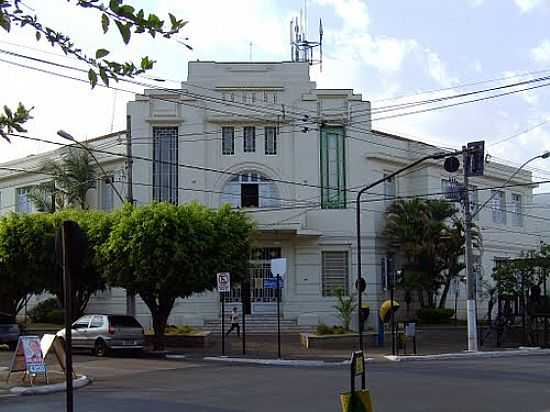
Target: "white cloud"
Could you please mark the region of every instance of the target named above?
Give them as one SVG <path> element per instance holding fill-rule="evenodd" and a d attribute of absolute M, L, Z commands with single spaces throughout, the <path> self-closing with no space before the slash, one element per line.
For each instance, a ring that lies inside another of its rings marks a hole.
<path fill-rule="evenodd" d="M 543 0 L 514 0 L 514 2 L 519 9 L 522 13 L 526 13 L 530 11 L 536 7 L 543 4 Z"/>
<path fill-rule="evenodd" d="M 361 0 L 315 0 L 316 3 L 322 6 L 326 6 L 330 5 L 334 8 L 335 12 L 345 23 L 346 28 L 350 30 L 366 30 L 369 22 L 369 16 L 366 2 Z"/>
<path fill-rule="evenodd" d="M 536 47 L 530 50 L 531 57 L 535 62 L 540 63 L 546 63 L 550 62 L 550 39 L 545 39 Z"/>
<path fill-rule="evenodd" d="M 426 58 L 427 70 L 430 76 L 437 82 L 442 86 L 449 87 L 457 83 L 458 83 L 458 78 L 454 77 L 449 74 L 445 64 L 444 64 L 439 55 L 429 50 L 425 50 Z"/>
<path fill-rule="evenodd" d="M 484 4 L 485 0 L 468 0 L 468 2 L 470 5 L 470 6 L 475 8 L 479 7 Z"/>

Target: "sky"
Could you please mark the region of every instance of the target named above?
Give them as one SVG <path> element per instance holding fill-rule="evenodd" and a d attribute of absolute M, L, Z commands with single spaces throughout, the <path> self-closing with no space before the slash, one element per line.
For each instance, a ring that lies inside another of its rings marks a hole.
<path fill-rule="evenodd" d="M 317 37 L 318 20 L 322 17 L 324 33 L 323 67 L 314 66 L 310 74 L 320 88 L 350 88 L 372 102 L 374 109 L 394 104 L 419 101 L 504 85 L 550 74 L 550 33 L 547 29 L 550 16 L 550 0 L 324 0 L 282 0 L 278 1 L 238 0 L 229 1 L 139 0 L 125 2 L 166 17 L 168 12 L 189 21 L 181 35 L 194 49 L 190 51 L 174 40 L 135 35 L 129 46 L 125 46 L 117 32 L 102 33 L 99 15 L 93 10 L 82 10 L 63 0 L 24 0 L 28 10 L 37 14 L 44 24 L 68 34 L 80 48 L 92 53 L 99 47 L 111 50 L 111 57 L 121 60 L 134 59 L 146 55 L 157 61 L 151 76 L 168 80 L 160 84 L 166 87 L 176 87 L 187 76 L 187 63 L 192 60 L 249 61 L 251 52 L 254 61 L 289 60 L 289 20 L 307 5 L 308 37 L 314 41 Z M 469 141 L 485 139 L 488 153 L 497 160 L 516 165 L 550 148 L 550 88 L 542 87 L 530 91 L 424 113 L 377 120 L 389 113 L 374 115 L 374 128 L 446 147 L 458 148 Z M 0 104 L 14 105 L 20 101 L 33 108 L 33 119 L 27 124 L 29 135 L 60 141 L 55 132 L 63 128 L 81 140 L 125 128 L 125 105 L 141 87 L 121 83 L 117 86 L 133 93 L 96 87 L 93 91 L 86 83 L 57 77 L 8 64 L 3 60 L 38 66 L 33 63 L 0 53 Z M 60 55 L 61 51 L 43 42 L 37 42 L 33 30 L 14 28 L 10 34 L 0 31 L 0 50 L 12 51 L 65 64 L 78 65 L 74 60 Z M 12 143 L 0 142 L 0 162 L 52 149 L 51 145 L 14 139 Z M 532 163 L 535 180 L 550 179 L 550 160 Z M 39 66 L 57 72 L 70 73 L 57 68 Z M 72 76 L 86 78 L 85 74 L 70 72 Z M 425 104 L 414 110 L 427 108 Z"/>

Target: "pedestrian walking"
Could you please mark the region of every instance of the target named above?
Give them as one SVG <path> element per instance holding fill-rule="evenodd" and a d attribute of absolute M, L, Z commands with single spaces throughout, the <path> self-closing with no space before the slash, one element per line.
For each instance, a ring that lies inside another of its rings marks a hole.
<path fill-rule="evenodd" d="M 233 329 L 236 329 L 238 337 L 240 337 L 240 330 L 239 315 L 236 307 L 233 307 L 230 316 L 231 322 L 231 326 L 229 330 L 227 331 L 226 336 L 230 334 Z"/>

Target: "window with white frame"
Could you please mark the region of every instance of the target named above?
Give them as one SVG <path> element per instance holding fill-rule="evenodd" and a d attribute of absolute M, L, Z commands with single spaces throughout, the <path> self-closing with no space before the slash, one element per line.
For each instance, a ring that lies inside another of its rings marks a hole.
<path fill-rule="evenodd" d="M 395 176 L 387 179 L 384 182 L 384 196 L 386 204 L 391 204 L 395 199 L 397 193 Z M 390 175 L 390 172 L 386 172 L 385 174 L 384 172 L 384 178 L 388 178 L 386 177 Z"/>
<path fill-rule="evenodd" d="M 493 196 L 492 203 L 492 212 L 493 222 L 499 224 L 506 224 L 506 197 L 504 191 L 496 190 L 492 190 L 491 195 Z"/>
<path fill-rule="evenodd" d="M 114 194 L 112 184 L 114 180 L 114 176 L 106 176 L 101 178 L 100 187 L 100 196 L 101 208 L 102 210 L 111 211 L 113 208 L 113 204 Z"/>
<path fill-rule="evenodd" d="M 177 204 L 178 200 L 178 127 L 153 127 L 153 199 L 157 201 L 164 201 Z"/>
<path fill-rule="evenodd" d="M 516 226 L 522 226 L 523 224 L 522 198 L 521 194 L 513 193 L 512 196 L 512 224 Z"/>
<path fill-rule="evenodd" d="M 346 208 L 346 186 L 345 143 L 345 137 L 344 128 L 340 126 L 323 126 L 320 131 L 320 161 L 321 191 L 321 204 L 322 208 Z"/>
<path fill-rule="evenodd" d="M 244 132 L 243 145 L 243 151 L 246 152 L 255 152 L 256 150 L 256 131 L 254 126 L 246 126 L 248 127 L 244 127 L 243 134 Z"/>
<path fill-rule="evenodd" d="M 21 188 L 16 188 L 16 196 L 15 211 L 19 213 L 32 213 L 32 202 L 29 197 L 29 194 L 32 188 L 33 187 L 25 187 Z"/>
<path fill-rule="evenodd" d="M 263 175 L 255 171 L 245 171 L 234 177 L 229 180 L 224 187 L 221 199 L 222 204 L 226 203 L 236 208 L 264 208 L 279 207 L 280 203 L 279 193 L 275 183 Z"/>
<path fill-rule="evenodd" d="M 322 296 L 335 296 L 338 289 L 342 289 L 346 295 L 349 293 L 348 283 L 349 275 L 349 270 L 348 251 L 322 251 Z"/>
<path fill-rule="evenodd" d="M 268 155 L 276 155 L 277 153 L 277 138 L 276 127 L 273 127 L 269 126 L 271 127 L 266 127 L 264 128 L 265 138 L 265 154 Z"/>
<path fill-rule="evenodd" d="M 235 154 L 234 147 L 234 127 L 222 127 L 222 154 L 225 155 L 233 155 Z"/>

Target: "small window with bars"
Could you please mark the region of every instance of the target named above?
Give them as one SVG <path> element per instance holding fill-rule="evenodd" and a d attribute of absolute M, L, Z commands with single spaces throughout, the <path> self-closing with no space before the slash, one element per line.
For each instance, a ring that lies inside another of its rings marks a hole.
<path fill-rule="evenodd" d="M 492 212 L 493 222 L 499 224 L 506 224 L 506 196 L 504 191 L 492 190 L 491 195 L 493 196 L 492 203 Z"/>
<path fill-rule="evenodd" d="M 512 224 L 515 226 L 522 226 L 523 224 L 522 200 L 522 195 L 514 193 L 512 195 Z"/>
<path fill-rule="evenodd" d="M 343 290 L 346 295 L 349 293 L 348 283 L 349 275 L 349 268 L 348 251 L 322 251 L 322 296 L 335 296 L 338 289 Z"/>
<path fill-rule="evenodd" d="M 255 152 L 256 150 L 256 140 L 255 129 L 254 125 L 249 127 L 244 127 L 243 151 L 246 152 Z"/>
<path fill-rule="evenodd" d="M 276 155 L 277 153 L 277 140 L 276 127 L 265 127 L 265 154 L 268 155 Z"/>
<path fill-rule="evenodd" d="M 225 155 L 234 155 L 234 127 L 222 127 L 222 154 Z"/>

